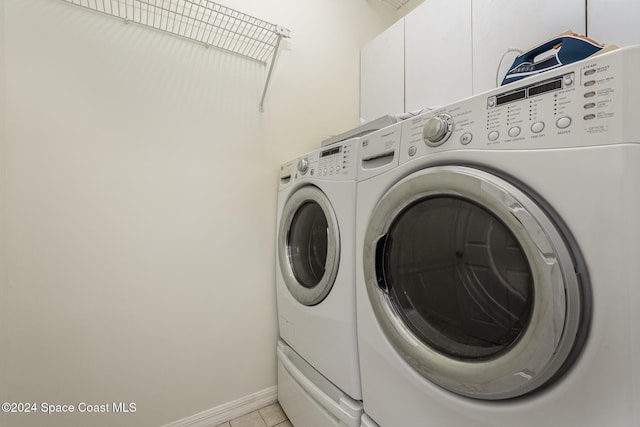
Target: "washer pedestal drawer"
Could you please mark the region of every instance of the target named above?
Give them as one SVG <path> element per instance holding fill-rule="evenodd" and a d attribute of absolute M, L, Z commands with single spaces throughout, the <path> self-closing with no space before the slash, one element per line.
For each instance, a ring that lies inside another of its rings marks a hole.
<path fill-rule="evenodd" d="M 281 406 L 294 426 L 307 427 L 360 427 L 363 410 L 362 402 L 352 399 L 325 378 L 289 347 L 284 342 L 280 341 L 277 346 L 278 366 L 278 399 Z"/>

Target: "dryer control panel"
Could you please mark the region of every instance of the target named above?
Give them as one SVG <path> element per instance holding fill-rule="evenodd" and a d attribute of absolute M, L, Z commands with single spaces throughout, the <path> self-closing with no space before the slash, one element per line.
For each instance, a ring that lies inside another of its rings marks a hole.
<path fill-rule="evenodd" d="M 568 148 L 628 142 L 640 142 L 640 128 L 635 124 L 640 108 L 640 81 L 637 77 L 637 71 L 640 67 L 640 46 L 630 46 L 602 54 L 525 79 L 495 89 L 409 119 L 402 123 L 401 164 L 417 155 L 460 149 L 503 150 Z"/>

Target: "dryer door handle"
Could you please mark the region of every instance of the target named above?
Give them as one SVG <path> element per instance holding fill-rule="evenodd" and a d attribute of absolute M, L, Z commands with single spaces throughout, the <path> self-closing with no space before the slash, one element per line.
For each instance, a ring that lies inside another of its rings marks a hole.
<path fill-rule="evenodd" d="M 389 289 L 387 284 L 386 275 L 386 262 L 387 254 L 386 250 L 391 240 L 390 236 L 388 233 L 379 237 L 376 243 L 375 254 L 375 267 L 376 281 L 377 285 L 380 289 L 386 293 L 388 293 Z"/>

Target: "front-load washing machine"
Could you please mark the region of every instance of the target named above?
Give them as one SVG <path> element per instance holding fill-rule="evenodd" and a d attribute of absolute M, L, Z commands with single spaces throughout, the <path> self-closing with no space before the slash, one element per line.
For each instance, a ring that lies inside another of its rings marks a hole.
<path fill-rule="evenodd" d="M 276 284 L 280 337 L 277 349 L 278 361 L 278 400 L 295 426 L 359 426 L 362 412 L 360 379 L 355 320 L 355 285 L 354 260 L 357 138 L 341 142 L 310 153 L 284 164 L 281 168 L 277 210 Z"/>
<path fill-rule="evenodd" d="M 630 47 L 607 53 L 481 94 L 403 122 L 399 167 L 358 181 L 356 233 L 356 291 L 359 350 L 365 412 L 382 427 L 453 426 L 457 427 L 610 426 L 640 426 L 640 296 L 640 220 L 640 129 L 637 118 L 640 114 L 640 47 Z"/>

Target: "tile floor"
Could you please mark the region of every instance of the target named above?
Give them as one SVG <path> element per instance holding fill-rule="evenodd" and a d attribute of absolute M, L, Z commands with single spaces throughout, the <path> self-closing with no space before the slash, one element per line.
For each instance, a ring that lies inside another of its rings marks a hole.
<path fill-rule="evenodd" d="M 273 404 L 265 407 L 217 426 L 215 427 L 293 427 L 286 415 L 278 403 Z"/>

